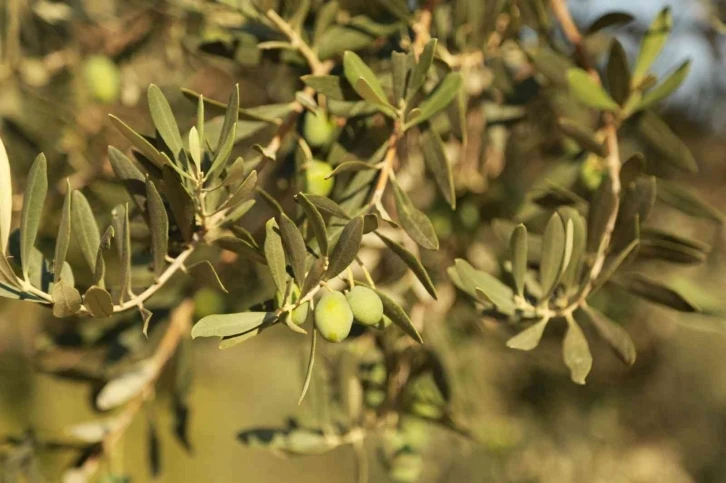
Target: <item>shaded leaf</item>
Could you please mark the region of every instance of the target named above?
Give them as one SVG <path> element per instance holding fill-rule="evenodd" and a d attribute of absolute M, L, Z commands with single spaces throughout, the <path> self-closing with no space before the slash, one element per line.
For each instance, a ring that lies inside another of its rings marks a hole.
<path fill-rule="evenodd" d="M 307 274 L 298 299 L 302 299 L 306 295 L 316 286 L 322 281 L 327 266 L 327 262 L 323 257 L 315 260 Z"/>
<path fill-rule="evenodd" d="M 84 257 L 92 272 L 95 272 L 97 250 L 100 243 L 100 234 L 95 218 L 88 202 L 84 195 L 79 191 L 73 191 L 72 196 L 71 207 L 73 232 Z"/>
<path fill-rule="evenodd" d="M 192 240 L 194 232 L 195 214 L 195 209 L 194 202 L 177 175 L 171 168 L 163 167 L 163 175 L 165 194 L 170 206 L 174 219 L 183 239 L 188 242 Z"/>
<path fill-rule="evenodd" d="M 342 77 L 333 75 L 305 75 L 300 78 L 307 86 L 311 87 L 317 92 L 324 95 L 329 99 L 348 101 L 356 99 L 357 97 L 355 92 L 348 83 L 344 81 Z"/>
<path fill-rule="evenodd" d="M 663 156 L 664 160 L 673 166 L 692 173 L 698 172 L 698 166 L 690 150 L 687 146 L 670 128 L 660 117 L 651 111 L 644 111 L 636 117 L 636 126 L 639 133 L 647 144 L 654 150 Z"/>
<path fill-rule="evenodd" d="M 408 121 L 404 127 L 406 129 L 421 123 L 429 119 L 448 106 L 457 95 L 463 83 L 463 79 L 460 73 L 456 72 L 451 72 L 445 76 L 441 82 L 436 87 L 417 107 L 420 111 L 420 115 Z"/>
<path fill-rule="evenodd" d="M 602 157 L 607 156 L 607 147 L 597 139 L 595 133 L 581 123 L 573 120 L 561 118 L 558 121 L 559 126 L 563 133 L 576 141 L 582 148 L 592 152 Z"/>
<path fill-rule="evenodd" d="M 599 334 L 608 344 L 616 355 L 628 366 L 632 366 L 636 359 L 636 349 L 628 333 L 618 324 L 614 322 L 597 310 L 585 304 L 582 311 L 587 317 Z"/>
<path fill-rule="evenodd" d="M 112 146 L 108 146 L 108 156 L 110 164 L 115 175 L 121 182 L 138 207 L 143 210 L 145 207 L 145 176 L 134 164 L 131 160 L 120 151 Z"/>
<path fill-rule="evenodd" d="M 234 236 L 226 235 L 214 240 L 214 243 L 223 249 L 234 252 L 245 258 L 261 264 L 266 264 L 266 260 L 263 254 L 254 246 L 247 241 Z"/>
<path fill-rule="evenodd" d="M 331 254 L 328 268 L 325 277 L 327 279 L 332 279 L 348 267 L 355 259 L 359 251 L 363 235 L 363 217 L 359 216 L 349 221 L 343 229 L 336 245 Z"/>
<path fill-rule="evenodd" d="M 60 318 L 67 317 L 76 314 L 81 310 L 82 302 L 81 293 L 63 279 L 59 279 L 59 281 L 53 284 L 51 294 L 53 301 L 53 316 Z"/>
<path fill-rule="evenodd" d="M 409 68 L 409 54 L 394 51 L 391 55 L 392 83 L 393 97 L 393 102 L 394 106 L 398 107 L 400 102 L 406 95 L 406 90 L 408 82 Z"/>
<path fill-rule="evenodd" d="M 146 185 L 150 228 L 151 228 L 152 249 L 154 273 L 157 278 L 164 272 L 166 262 L 165 261 L 168 251 L 168 239 L 169 223 L 167 213 L 162 199 L 153 182 L 147 178 Z"/>
<path fill-rule="evenodd" d="M 726 214 L 703 199 L 697 194 L 675 183 L 663 180 L 659 180 L 657 194 L 658 199 L 674 207 L 691 216 L 708 219 L 718 222 L 726 221 Z"/>
<path fill-rule="evenodd" d="M 613 195 L 612 188 L 612 181 L 607 173 L 603 178 L 598 188 L 594 194 L 589 208 L 587 230 L 587 250 L 591 253 L 596 253 L 606 231 L 612 212 L 618 207 L 619 199 Z"/>
<path fill-rule="evenodd" d="M 611 45 L 606 72 L 609 90 L 612 97 L 618 104 L 623 105 L 630 95 L 630 71 L 626 53 L 621 43 L 615 38 Z"/>
<path fill-rule="evenodd" d="M 116 206 L 113 211 L 113 226 L 118 241 L 116 244 L 120 265 L 121 275 L 121 285 L 119 288 L 119 302 L 122 302 L 129 293 L 131 288 L 131 269 L 132 271 L 131 260 L 132 251 L 131 244 L 131 230 L 129 221 L 128 204 Z"/>
<path fill-rule="evenodd" d="M 362 60 L 356 53 L 349 50 L 344 53 L 343 60 L 343 67 L 345 76 L 349 83 L 363 99 L 370 101 L 366 96 L 376 99 L 383 105 L 390 105 L 387 101 L 387 97 L 382 87 L 375 74 Z M 362 79 L 364 84 L 357 81 Z"/>
<path fill-rule="evenodd" d="M 393 300 L 385 294 L 376 289 L 373 289 L 381 299 L 383 305 L 384 315 L 389 317 L 392 321 L 408 335 L 418 343 L 423 344 L 423 339 L 405 311 Z"/>
<path fill-rule="evenodd" d="M 416 64 L 412 69 L 408 88 L 407 97 L 410 100 L 419 90 L 424 85 L 428 73 L 432 64 L 437 45 L 437 39 L 433 38 L 428 41 Z"/>
<path fill-rule="evenodd" d="M 542 258 L 540 264 L 540 283 L 545 294 L 544 298 L 548 298 L 553 292 L 562 273 L 563 261 L 565 257 L 566 247 L 566 233 L 563 221 L 559 214 L 554 213 L 550 218 L 546 226 L 543 238 Z"/>
<path fill-rule="evenodd" d="M 203 337 L 222 337 L 231 336 L 244 333 L 261 326 L 265 323 L 270 323 L 277 319 L 273 312 L 243 312 L 232 314 L 218 314 L 205 317 L 195 324 L 191 332 L 192 338 Z"/>
<path fill-rule="evenodd" d="M 625 12 L 613 11 L 614 12 L 609 12 L 595 20 L 587 29 L 587 34 L 590 35 L 608 27 L 617 26 L 632 22 L 634 20 L 633 16 Z"/>
<path fill-rule="evenodd" d="M 448 203 L 452 210 L 456 208 L 456 198 L 453 177 L 450 165 L 446 157 L 443 141 L 437 132 L 433 129 L 427 129 L 422 132 L 421 142 L 424 160 L 434 179 L 444 199 Z"/>
<path fill-rule="evenodd" d="M 677 68 L 657 86 L 647 91 L 644 95 L 638 106 L 639 109 L 643 109 L 647 108 L 672 94 L 683 82 L 689 73 L 691 64 L 691 59 L 684 62 Z"/>
<path fill-rule="evenodd" d="M 36 158 L 31 166 L 28 176 L 24 195 L 20 229 L 21 239 L 20 251 L 21 255 L 22 270 L 24 278 L 28 280 L 30 256 L 31 251 L 34 247 L 43 212 L 43 207 L 47 193 L 48 184 L 47 175 L 47 162 L 44 154 L 40 153 Z"/>
<path fill-rule="evenodd" d="M 321 256 L 327 256 L 329 247 L 328 246 L 328 238 L 327 231 L 323 217 L 317 209 L 302 192 L 295 196 L 295 200 L 299 203 L 305 213 L 320 248 Z"/>
<path fill-rule="evenodd" d="M 285 293 L 287 276 L 285 256 L 281 237 L 278 230 L 278 225 L 274 218 L 270 218 L 266 224 L 266 233 L 264 247 L 265 257 L 270 270 L 271 275 L 279 293 Z"/>
<path fill-rule="evenodd" d="M 346 172 L 366 170 L 375 170 L 380 169 L 377 167 L 369 163 L 362 161 L 355 160 L 344 162 L 336 166 L 324 179 L 328 179 L 341 173 Z"/>
<path fill-rule="evenodd" d="M 639 274 L 631 274 L 616 281 L 619 285 L 629 292 L 644 298 L 652 302 L 658 303 L 683 312 L 699 312 L 700 308 L 675 290 L 656 281 Z"/>
<path fill-rule="evenodd" d="M 519 224 L 513 231 L 510 241 L 510 248 L 512 267 L 512 273 L 516 289 L 518 295 L 523 296 L 524 292 L 526 271 L 527 271 L 527 229 L 523 224 Z"/>
<path fill-rule="evenodd" d="M 404 229 L 412 239 L 422 247 L 429 250 L 437 250 L 439 247 L 439 241 L 432 224 L 428 217 L 414 206 L 409 198 L 398 185 L 394 180 L 391 184 L 393 188 L 399 220 Z"/>
<path fill-rule="evenodd" d="M 282 243 L 293 271 L 293 275 L 298 286 L 302 286 L 305 276 L 305 268 L 306 246 L 302 235 L 295 223 L 286 215 L 282 214 L 279 221 Z"/>
<path fill-rule="evenodd" d="M 114 310 L 113 301 L 110 294 L 104 289 L 94 285 L 89 288 L 84 295 L 83 302 L 86 307 L 92 316 L 96 318 L 106 318 L 111 316 Z"/>
<path fill-rule="evenodd" d="M 351 218 L 342 207 L 328 197 L 308 193 L 304 193 L 307 199 L 320 211 L 329 215 L 338 217 L 349 221 Z"/>
<path fill-rule="evenodd" d="M 581 328 L 570 315 L 567 319 L 567 330 L 563 342 L 563 350 L 564 362 L 569 369 L 572 381 L 578 384 L 585 384 L 585 380 L 591 369 L 592 365 L 592 357 L 588 343 Z"/>
<path fill-rule="evenodd" d="M 109 117 L 117 129 L 140 151 L 142 155 L 154 164 L 159 169 L 168 164 L 167 159 L 157 150 L 143 137 L 114 115 L 109 114 Z"/>
<path fill-rule="evenodd" d="M 538 346 L 548 323 L 550 319 L 545 317 L 529 327 L 523 330 L 508 340 L 506 344 L 509 348 L 525 351 L 530 351 Z"/>
<path fill-rule="evenodd" d="M 419 260 L 419 259 L 404 247 L 391 239 L 379 233 L 376 233 L 386 246 L 401 259 L 416 276 L 430 295 L 435 299 L 437 299 L 437 295 L 435 287 L 428 273 Z"/>
<path fill-rule="evenodd" d="M 62 271 L 65 261 L 71 236 L 71 216 L 72 218 L 71 205 L 72 191 L 70 186 L 70 182 L 67 178 L 66 183 L 66 193 L 59 223 L 58 233 L 56 239 L 55 246 L 53 267 L 54 273 L 54 282 L 56 283 L 60 281 Z"/>

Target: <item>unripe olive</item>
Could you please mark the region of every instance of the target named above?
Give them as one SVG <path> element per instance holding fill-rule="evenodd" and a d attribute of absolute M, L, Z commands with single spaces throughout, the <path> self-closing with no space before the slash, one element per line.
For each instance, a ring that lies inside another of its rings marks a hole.
<path fill-rule="evenodd" d="M 310 193 L 321 196 L 327 196 L 332 192 L 334 184 L 334 178 L 325 179 L 334 170 L 329 163 L 317 160 L 313 160 L 306 164 L 305 174 L 306 190 Z"/>
<path fill-rule="evenodd" d="M 379 330 L 383 330 L 387 328 L 393 323 L 391 319 L 387 315 L 383 315 L 383 316 L 379 322 L 374 326 Z"/>
<path fill-rule="evenodd" d="M 291 320 L 294 324 L 299 326 L 304 324 L 307 319 L 309 311 L 309 302 L 305 302 L 293 310 L 290 315 Z M 300 294 L 300 290 L 296 284 L 293 284 L 291 290 L 288 302 L 291 303 L 295 303 L 298 301 Z M 283 306 L 282 294 L 278 291 L 275 296 L 275 300 L 278 309 Z"/>
<path fill-rule="evenodd" d="M 423 418 L 428 419 L 437 420 L 441 418 L 444 414 L 443 408 L 433 403 L 424 401 L 414 401 L 411 407 L 411 412 L 416 415 Z"/>
<path fill-rule="evenodd" d="M 345 339 L 348 335 L 351 329 L 353 320 L 353 314 L 346 298 L 341 292 L 331 292 L 323 295 L 316 306 L 314 311 L 315 323 L 321 335 L 327 340 L 331 342 L 339 342 Z"/>
<path fill-rule="evenodd" d="M 603 170 L 599 159 L 596 155 L 591 153 L 587 158 L 584 163 L 581 164 L 580 177 L 581 182 L 591 191 L 595 191 L 599 186 L 603 178 Z"/>
<path fill-rule="evenodd" d="M 391 463 L 391 467 L 389 475 L 392 480 L 397 483 L 412 483 L 419 480 L 423 466 L 423 460 L 420 454 L 404 452 L 396 456 Z"/>
<path fill-rule="evenodd" d="M 457 210 L 460 218 L 461 222 L 465 228 L 472 230 L 478 227 L 480 223 L 480 215 L 479 208 L 474 202 L 470 201 L 464 201 Z"/>
<path fill-rule="evenodd" d="M 225 312 L 225 302 L 223 296 L 216 290 L 209 288 L 202 288 L 196 292 L 194 296 L 195 312 L 195 316 L 199 318 Z"/>
<path fill-rule="evenodd" d="M 307 143 L 312 147 L 317 148 L 326 145 L 331 139 L 335 130 L 335 125 L 322 110 L 318 110 L 317 113 L 306 112 L 303 124 L 303 135 Z"/>
<path fill-rule="evenodd" d="M 84 63 L 82 72 L 86 84 L 95 100 L 105 103 L 112 103 L 118 100 L 120 93 L 120 72 L 117 66 L 112 60 L 105 56 L 101 55 L 94 55 L 87 58 Z"/>
<path fill-rule="evenodd" d="M 359 323 L 369 326 L 375 326 L 383 318 L 383 306 L 380 298 L 372 289 L 358 285 L 352 288 L 347 294 L 346 297 L 355 318 Z"/>
<path fill-rule="evenodd" d="M 366 390 L 364 396 L 366 405 L 374 408 L 380 406 L 384 402 L 386 397 L 386 393 L 383 389 L 375 388 L 371 388 Z"/>

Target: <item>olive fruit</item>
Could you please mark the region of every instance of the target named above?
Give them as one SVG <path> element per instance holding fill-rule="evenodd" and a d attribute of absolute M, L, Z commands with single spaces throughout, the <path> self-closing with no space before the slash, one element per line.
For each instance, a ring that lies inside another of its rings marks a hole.
<path fill-rule="evenodd" d="M 383 330 L 387 328 L 393 323 L 392 319 L 386 315 L 383 315 L 383 316 L 379 322 L 374 326 L 379 330 Z"/>
<path fill-rule="evenodd" d="M 222 295 L 216 290 L 209 288 L 202 288 L 195 293 L 194 298 L 195 317 L 200 318 L 207 316 L 226 312 L 225 301 Z"/>
<path fill-rule="evenodd" d="M 82 67 L 83 77 L 88 88 L 94 99 L 100 102 L 107 103 L 112 103 L 117 101 L 120 95 L 120 72 L 118 67 L 112 60 L 105 56 L 101 55 L 92 55 L 86 59 Z"/>
<path fill-rule="evenodd" d="M 327 144 L 331 139 L 335 130 L 335 125 L 322 110 L 318 110 L 317 113 L 308 112 L 305 116 L 303 123 L 303 135 L 306 141 L 311 147 L 318 148 Z"/>
<path fill-rule="evenodd" d="M 331 342 L 339 342 L 345 339 L 348 335 L 351 329 L 353 320 L 353 314 L 346 298 L 341 292 L 330 292 L 323 295 L 317 304 L 314 311 L 315 323 L 321 335 L 327 340 Z"/>
<path fill-rule="evenodd" d="M 420 454 L 411 452 L 402 452 L 395 456 L 391 464 L 389 476 L 395 483 L 411 483 L 419 480 L 423 467 L 423 460 Z"/>
<path fill-rule="evenodd" d="M 334 170 L 329 163 L 317 160 L 313 160 L 306 164 L 305 175 L 306 191 L 313 194 L 321 196 L 327 196 L 332 192 L 334 184 L 334 178 L 325 179 Z"/>
<path fill-rule="evenodd" d="M 347 293 L 346 297 L 355 318 L 360 323 L 367 326 L 375 326 L 383 318 L 383 306 L 380 297 L 371 289 L 360 285 L 356 285 Z"/>
<path fill-rule="evenodd" d="M 293 310 L 290 315 L 291 320 L 295 325 L 302 326 L 307 320 L 309 309 L 309 302 L 305 302 Z M 295 284 L 292 285 L 289 303 L 295 303 L 299 299 L 300 293 L 299 287 Z M 278 308 L 282 307 L 283 303 L 282 298 L 282 294 L 278 291 L 276 294 L 275 299 Z"/>

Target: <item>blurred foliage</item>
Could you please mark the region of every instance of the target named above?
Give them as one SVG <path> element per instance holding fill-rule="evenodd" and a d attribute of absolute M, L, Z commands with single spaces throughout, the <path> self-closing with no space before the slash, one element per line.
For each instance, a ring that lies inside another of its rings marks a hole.
<path fill-rule="evenodd" d="M 721 266 L 723 253 L 719 142 L 708 143 L 657 108 L 687 77 L 690 61 L 660 79 L 650 72 L 674 24 L 669 8 L 658 13 L 633 60 L 611 34 L 633 18 L 615 11 L 578 30 L 564 2 L 476 0 L 428 1 L 89 1 L 5 0 L 0 11 L 0 294 L 4 297 L 0 327 L 0 481 L 173 481 L 216 480 L 377 481 L 724 481 L 721 432 L 724 386 L 717 368 L 723 342 L 704 334 L 724 333 Z M 277 456 L 317 455 L 284 463 L 267 460 L 260 447 Z M 219 353 L 196 337 L 219 337 Z"/>

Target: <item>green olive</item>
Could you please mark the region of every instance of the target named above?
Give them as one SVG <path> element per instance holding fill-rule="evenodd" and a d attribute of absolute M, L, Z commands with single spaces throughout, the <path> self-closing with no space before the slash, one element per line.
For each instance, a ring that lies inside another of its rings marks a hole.
<path fill-rule="evenodd" d="M 393 323 L 391 319 L 387 315 L 383 315 L 383 316 L 379 322 L 374 326 L 379 330 L 383 330 L 387 328 Z"/>
<path fill-rule="evenodd" d="M 392 480 L 397 483 L 411 483 L 419 480 L 423 466 L 423 460 L 420 454 L 407 452 L 403 452 L 395 457 L 391 463 L 391 467 L 389 475 Z"/>
<path fill-rule="evenodd" d="M 334 178 L 325 179 L 334 170 L 329 163 L 317 160 L 313 160 L 306 164 L 305 174 L 306 190 L 310 193 L 321 196 L 327 196 L 332 192 L 334 184 Z"/>
<path fill-rule="evenodd" d="M 346 298 L 341 292 L 331 292 L 323 295 L 316 306 L 314 313 L 316 327 L 322 336 L 327 340 L 331 342 L 339 342 L 345 339 L 348 335 L 351 329 L 353 320 L 353 314 Z"/>
<path fill-rule="evenodd" d="M 121 80 L 119 68 L 112 60 L 105 56 L 101 55 L 94 55 L 87 58 L 84 63 L 82 70 L 84 79 L 87 86 L 94 99 L 100 102 L 107 103 L 112 103 L 117 101 L 120 95 Z"/>
<path fill-rule="evenodd" d="M 309 311 L 309 302 L 305 302 L 291 312 L 291 319 L 294 324 L 299 326 L 304 324 L 307 320 Z M 289 303 L 296 303 L 300 295 L 300 290 L 296 284 L 293 284 L 289 299 Z M 275 297 L 277 308 L 283 307 L 282 294 L 277 290 Z"/>
<path fill-rule="evenodd" d="M 225 312 L 225 302 L 223 296 L 216 290 L 209 288 L 202 288 L 196 292 L 194 296 L 195 312 L 195 316 L 199 318 Z"/>
<path fill-rule="evenodd" d="M 372 289 L 358 285 L 352 288 L 346 297 L 354 316 L 357 321 L 366 326 L 375 326 L 383 318 L 383 306 L 380 297 Z"/>
<path fill-rule="evenodd" d="M 365 391 L 365 402 L 367 406 L 372 407 L 377 407 L 381 405 L 385 401 L 386 395 L 385 390 L 377 388 L 372 388 Z"/>
<path fill-rule="evenodd" d="M 314 148 L 319 148 L 329 143 L 335 131 L 335 125 L 321 109 L 316 113 L 306 112 L 303 124 L 303 135 L 307 143 Z"/>
<path fill-rule="evenodd" d="M 469 230 L 472 230 L 478 227 L 480 223 L 480 215 L 479 208 L 474 202 L 470 201 L 464 201 L 457 210 L 460 219 L 463 226 Z"/>
<path fill-rule="evenodd" d="M 580 172 L 580 179 L 585 186 L 591 191 L 595 191 L 599 186 L 603 178 L 603 172 L 600 160 L 597 155 L 591 153 L 581 165 Z"/>

